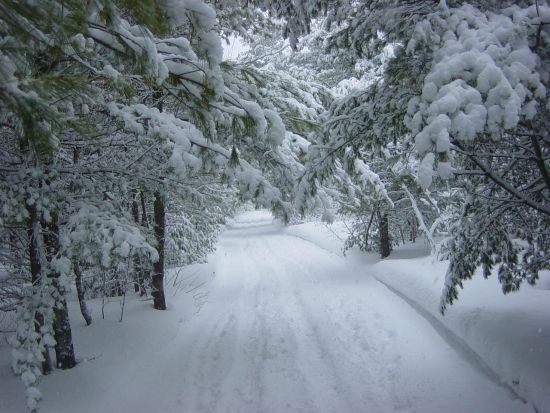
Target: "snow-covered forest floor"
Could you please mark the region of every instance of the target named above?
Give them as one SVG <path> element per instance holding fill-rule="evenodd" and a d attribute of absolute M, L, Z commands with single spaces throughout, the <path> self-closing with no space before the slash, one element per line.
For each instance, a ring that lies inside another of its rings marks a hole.
<path fill-rule="evenodd" d="M 80 316 L 76 299 L 69 303 L 74 339 L 80 362 L 75 369 L 54 372 L 40 381 L 44 396 L 40 411 L 53 413 L 92 412 L 519 412 L 550 411 L 550 282 L 546 273 L 536 289 L 525 284 L 521 291 L 503 298 L 494 279 L 470 281 L 458 302 L 442 318 L 437 311 L 446 263 L 435 263 L 422 243 L 400 247 L 385 261 L 354 251 L 342 256 L 341 226 L 309 223 L 283 228 L 265 211 L 244 212 L 228 225 L 207 264 L 192 265 L 171 273 L 167 283 L 168 311 L 151 311 L 151 302 L 132 295 L 125 298 L 123 319 L 120 323 L 122 299 L 113 299 L 104 306 L 105 319 L 100 298 L 89 302 L 95 322 L 88 328 Z M 9 370 L 9 349 L 2 337 L 0 344 L 0 412 L 26 412 L 23 385 Z"/>

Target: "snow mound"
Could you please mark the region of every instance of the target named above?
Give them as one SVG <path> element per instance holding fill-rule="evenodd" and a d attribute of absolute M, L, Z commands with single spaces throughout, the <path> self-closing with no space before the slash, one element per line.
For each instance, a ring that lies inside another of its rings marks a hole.
<path fill-rule="evenodd" d="M 409 299 L 415 305 L 419 306 L 466 343 L 499 377 L 502 382 L 509 386 L 518 394 L 535 405 L 539 412 L 550 412 L 550 327 L 550 291 L 538 289 L 525 285 L 519 292 L 503 296 L 496 276 L 484 279 L 479 271 L 474 279 L 465 283 L 459 300 L 449 308 L 444 317 L 438 312 L 440 296 L 444 285 L 447 262 L 434 262 L 432 257 L 399 260 L 391 258 L 377 263 L 372 269 L 375 277 Z"/>

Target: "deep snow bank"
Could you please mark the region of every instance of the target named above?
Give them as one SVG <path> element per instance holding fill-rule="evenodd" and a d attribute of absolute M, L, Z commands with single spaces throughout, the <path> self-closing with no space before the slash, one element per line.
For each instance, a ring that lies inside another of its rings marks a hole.
<path fill-rule="evenodd" d="M 443 288 L 447 262 L 435 262 L 429 257 L 412 259 L 390 259 L 380 262 L 373 266 L 373 275 L 399 292 L 424 309 L 467 343 L 492 369 L 500 378 L 537 407 L 540 412 L 550 412 L 550 291 L 538 289 L 525 285 L 520 291 L 504 296 L 501 291 L 496 275 L 485 280 L 479 272 L 474 279 L 465 283 L 457 302 L 448 308 L 444 317 L 438 311 L 440 295 Z"/>

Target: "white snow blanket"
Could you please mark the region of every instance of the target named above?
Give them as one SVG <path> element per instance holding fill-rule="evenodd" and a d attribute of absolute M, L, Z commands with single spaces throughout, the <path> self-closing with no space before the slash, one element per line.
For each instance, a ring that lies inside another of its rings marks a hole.
<path fill-rule="evenodd" d="M 112 298 L 105 308 L 105 319 L 101 319 L 101 300 L 90 300 L 95 323 L 86 328 L 74 301 L 70 306 L 76 351 L 82 362 L 73 370 L 57 371 L 41 380 L 43 394 L 42 413 L 91 412 L 353 412 L 421 412 L 425 413 L 494 412 L 534 412 L 533 402 L 544 401 L 542 376 L 533 376 L 548 362 L 549 340 L 543 315 L 548 313 L 546 304 L 510 296 L 500 300 L 482 297 L 475 303 L 466 293 L 443 321 L 431 312 L 433 291 L 433 308 L 437 308 L 439 264 L 434 265 L 426 258 L 405 259 L 403 255 L 380 263 L 363 255 L 342 256 L 338 251 L 338 227 L 333 231 L 318 223 L 285 228 L 273 221 L 271 215 L 261 210 L 243 214 L 230 223 L 209 263 L 191 266 L 169 276 L 168 311 L 153 311 L 151 302 L 127 296 L 123 321 L 119 322 L 122 300 Z M 23 385 L 8 371 L 9 351 L 2 342 L 0 349 L 0 412 L 25 412 Z M 466 318 L 459 315 L 471 302 L 483 309 Z M 504 374 L 515 366 L 519 384 L 510 383 Z M 541 290 L 525 290 L 533 294 L 548 294 Z M 510 331 L 501 331 L 506 318 Z M 529 364 L 538 356 L 539 366 Z M 548 406 L 536 405 L 541 412 Z M 419 252 L 404 252 L 414 257 Z"/>

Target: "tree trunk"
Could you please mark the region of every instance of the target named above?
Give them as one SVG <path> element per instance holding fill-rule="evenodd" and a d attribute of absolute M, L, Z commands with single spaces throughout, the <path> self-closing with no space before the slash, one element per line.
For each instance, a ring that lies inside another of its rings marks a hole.
<path fill-rule="evenodd" d="M 55 289 L 57 296 L 54 311 L 54 337 L 56 341 L 55 349 L 56 357 L 56 366 L 61 369 L 68 369 L 75 366 L 76 362 L 72 340 L 72 333 L 69 320 L 67 304 L 65 298 L 65 293 L 64 288 L 59 282 L 60 274 L 50 269 L 48 277 L 52 279 L 52 284 Z M 54 212 L 52 216 L 51 222 L 42 224 L 46 231 L 45 235 L 46 259 L 50 262 L 59 253 L 59 229 L 57 221 L 57 216 Z"/>
<path fill-rule="evenodd" d="M 157 248 L 159 257 L 157 262 L 153 263 L 152 288 L 153 290 L 152 295 L 154 299 L 154 308 L 160 310 L 166 310 L 166 306 L 164 290 L 164 266 L 165 244 L 165 205 L 160 192 L 156 191 L 154 194 L 154 231 L 157 243 Z M 155 99 L 155 105 L 161 113 L 163 109 L 162 98 L 162 94 L 158 90 L 153 93 L 153 99 Z M 146 220 L 144 197 L 141 192 L 144 218 Z"/>
<path fill-rule="evenodd" d="M 69 369 L 75 366 L 76 362 L 72 340 L 72 333 L 68 315 L 68 310 L 66 300 L 63 299 L 58 302 L 56 307 L 54 310 L 54 331 L 56 343 L 55 347 L 56 357 L 56 367 L 62 369 Z"/>
<path fill-rule="evenodd" d="M 26 206 L 30 217 L 27 226 L 27 232 L 29 244 L 29 254 L 31 278 L 33 286 L 38 285 L 41 281 L 41 266 L 39 248 L 35 234 L 38 233 L 40 224 L 37 215 L 36 206 Z M 41 369 L 43 374 L 49 374 L 52 370 L 52 365 L 50 355 L 48 348 L 45 348 L 42 354 L 43 358 Z M 35 331 L 42 337 L 41 327 L 44 325 L 44 319 L 43 314 L 36 312 L 35 315 Z"/>
<path fill-rule="evenodd" d="M 408 222 L 410 229 L 410 241 L 415 242 L 416 240 L 416 234 L 417 224 L 415 220 L 409 220 Z"/>
<path fill-rule="evenodd" d="M 163 280 L 164 282 L 164 258 L 165 236 L 165 207 L 164 202 L 159 192 L 155 192 L 154 209 L 154 231 L 157 243 L 157 249 L 159 257 L 158 261 L 153 264 L 153 271 L 152 284 L 153 290 L 152 295 L 154 299 L 154 303 L 153 304 L 155 309 L 166 310 L 165 298 Z"/>
<path fill-rule="evenodd" d="M 82 275 L 78 261 L 79 260 L 74 260 L 73 265 L 75 276 L 75 281 L 76 287 L 81 313 L 87 325 L 91 325 L 92 321 L 92 318 L 86 304 L 84 295 L 84 291 L 82 285 Z"/>
<path fill-rule="evenodd" d="M 391 252 L 391 242 L 389 232 L 389 221 L 388 214 L 385 212 L 382 214 L 379 213 L 379 229 L 380 243 L 379 247 L 381 258 L 385 258 L 389 256 Z"/>

